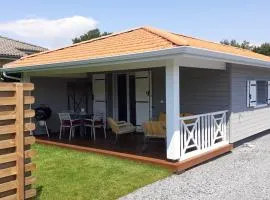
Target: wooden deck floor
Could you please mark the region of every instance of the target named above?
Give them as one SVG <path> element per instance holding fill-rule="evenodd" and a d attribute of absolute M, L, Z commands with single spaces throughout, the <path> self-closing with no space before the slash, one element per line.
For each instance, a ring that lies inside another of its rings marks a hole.
<path fill-rule="evenodd" d="M 132 136 L 133 135 L 126 135 L 120 136 L 118 141 L 116 144 L 112 133 L 108 132 L 106 141 L 102 133 L 98 132 L 96 141 L 88 139 L 89 137 L 82 138 L 77 136 L 74 140 L 69 141 L 66 137 L 61 140 L 58 139 L 58 134 L 53 135 L 49 138 L 46 136 L 37 136 L 37 143 L 59 146 L 60 147 L 72 149 L 80 151 L 89 152 L 118 157 L 132 160 L 140 162 L 148 163 L 165 167 L 175 172 L 183 171 L 197 165 L 221 155 L 226 153 L 232 150 L 233 146 L 230 144 L 225 145 L 214 150 L 209 151 L 194 157 L 178 162 L 173 162 L 166 159 L 166 145 L 164 140 L 152 140 L 148 143 L 146 151 L 142 151 L 144 143 L 143 140 L 143 135 L 140 133 L 136 133 Z"/>
<path fill-rule="evenodd" d="M 144 145 L 144 137 L 142 133 L 127 134 L 119 136 L 117 143 L 115 140 L 115 135 L 110 132 L 107 132 L 107 139 L 104 139 L 104 136 L 102 132 L 97 132 L 96 136 L 96 140 L 90 139 L 89 135 L 84 137 L 79 136 L 75 136 L 75 138 L 69 141 L 67 136 L 60 140 L 59 141 L 58 134 L 54 134 L 49 138 L 46 136 L 38 136 L 37 139 L 42 140 L 51 141 L 59 143 L 75 145 L 85 147 L 89 147 L 102 150 L 114 151 L 115 152 L 124 153 L 141 156 L 160 159 L 166 159 L 166 147 L 164 139 L 151 139 L 147 144 L 147 150 L 143 149 Z"/>

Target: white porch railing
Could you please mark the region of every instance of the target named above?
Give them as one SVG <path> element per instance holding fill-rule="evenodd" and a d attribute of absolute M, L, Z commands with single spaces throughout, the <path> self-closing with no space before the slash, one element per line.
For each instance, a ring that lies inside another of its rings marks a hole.
<path fill-rule="evenodd" d="M 180 153 L 181 157 L 180 160 L 186 159 L 199 154 L 205 151 L 211 150 L 216 148 L 224 144 L 228 143 L 226 115 L 228 111 L 222 111 L 190 116 L 184 117 L 180 117 Z"/>

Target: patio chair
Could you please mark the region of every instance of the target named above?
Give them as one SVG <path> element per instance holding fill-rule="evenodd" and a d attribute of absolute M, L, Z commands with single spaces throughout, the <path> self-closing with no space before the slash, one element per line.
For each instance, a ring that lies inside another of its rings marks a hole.
<path fill-rule="evenodd" d="M 94 136 L 94 140 L 96 140 L 96 128 L 103 128 L 104 136 L 105 140 L 106 138 L 106 123 L 104 119 L 104 114 L 102 113 L 98 113 L 93 115 L 92 119 L 84 119 L 84 130 L 86 134 L 86 129 L 88 126 L 91 130 L 91 135 L 90 139 L 91 139 L 93 135 Z"/>
<path fill-rule="evenodd" d="M 166 113 L 161 112 L 159 115 L 158 120 L 154 121 L 150 121 L 146 122 L 143 124 L 144 138 L 144 144 L 143 151 L 147 148 L 146 145 L 148 140 L 152 138 L 158 138 L 165 139 L 166 137 Z M 194 114 L 188 113 L 182 113 L 181 112 L 180 117 L 191 116 Z M 192 120 L 187 120 L 186 124 L 187 123 L 191 123 L 194 121 Z"/>
<path fill-rule="evenodd" d="M 44 131 L 47 135 L 49 139 L 50 136 L 46 120 L 39 120 L 41 121 L 36 121 L 35 125 L 36 123 L 36 130 L 34 131 L 37 131 L 41 133 L 42 135 L 42 131 L 43 133 Z M 42 130 L 43 128 L 43 131 Z"/>
<path fill-rule="evenodd" d="M 159 114 L 158 120 L 154 121 L 150 121 L 146 122 L 143 124 L 143 128 L 145 139 L 150 138 L 165 138 L 166 136 L 166 114 L 162 112 L 162 113 Z"/>
<path fill-rule="evenodd" d="M 116 136 L 115 141 L 117 141 L 118 137 L 118 135 L 121 135 L 129 133 L 134 133 L 136 129 L 136 127 L 132 125 L 132 124 L 125 121 L 117 121 L 109 117 L 110 118 L 107 118 L 108 123 L 111 128 L 113 133 L 115 133 Z"/>
<path fill-rule="evenodd" d="M 166 138 L 166 114 L 162 112 L 159 115 L 158 120 L 154 121 L 150 121 L 146 122 L 143 124 L 143 128 L 145 136 L 145 137 L 150 138 Z M 180 117 L 192 116 L 194 114 L 188 113 L 182 113 L 181 112 Z M 192 120 L 187 120 L 187 123 L 191 123 L 194 121 Z"/>
<path fill-rule="evenodd" d="M 81 120 L 79 119 L 71 119 L 70 113 L 58 113 L 61 125 L 60 126 L 60 130 L 59 139 L 61 139 L 62 134 L 62 130 L 65 128 L 69 128 L 69 140 L 71 140 L 73 134 L 74 137 L 74 132 L 76 127 L 80 127 L 81 125 Z"/>

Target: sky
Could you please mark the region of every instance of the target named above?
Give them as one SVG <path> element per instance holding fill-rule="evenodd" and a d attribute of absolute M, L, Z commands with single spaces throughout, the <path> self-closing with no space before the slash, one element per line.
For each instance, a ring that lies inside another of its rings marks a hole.
<path fill-rule="evenodd" d="M 235 39 L 239 41 L 247 40 L 253 44 L 258 45 L 264 42 L 270 42 L 270 0 L 171 0 L 138 0 L 134 1 L 128 0 L 101 1 L 97 0 L 78 0 L 74 1 L 64 0 L 34 0 L 14 1 L 10 0 L 8 1 L 1 1 L 0 26 L 0 35 L 9 37 L 53 49 L 66 46 L 72 43 L 71 39 L 84 33 L 93 28 L 98 28 L 102 31 L 117 32 L 140 26 L 149 26 L 200 38 L 218 42 L 224 39 Z"/>

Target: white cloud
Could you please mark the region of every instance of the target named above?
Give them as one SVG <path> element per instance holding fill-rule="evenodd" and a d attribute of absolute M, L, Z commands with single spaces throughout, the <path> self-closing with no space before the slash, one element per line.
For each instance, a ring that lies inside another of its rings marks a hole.
<path fill-rule="evenodd" d="M 28 42 L 31 42 L 42 46 L 42 45 L 50 48 L 54 48 L 61 47 L 66 45 L 71 44 L 71 39 L 84 33 L 91 29 L 96 28 L 98 22 L 92 18 L 85 17 L 81 16 L 72 16 L 74 17 L 61 18 L 52 20 L 40 18 L 32 18 L 0 23 L 0 34 L 8 36 Z"/>

